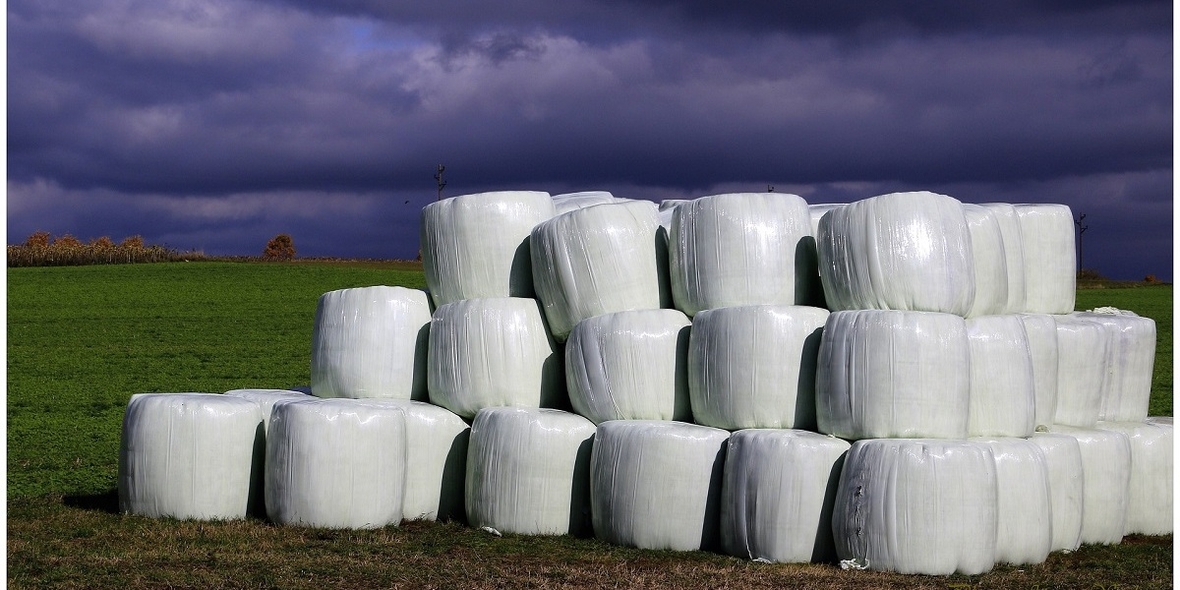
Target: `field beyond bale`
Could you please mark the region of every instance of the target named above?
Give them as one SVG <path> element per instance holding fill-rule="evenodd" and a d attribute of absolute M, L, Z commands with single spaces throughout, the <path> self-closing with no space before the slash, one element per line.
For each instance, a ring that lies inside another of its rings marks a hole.
<path fill-rule="evenodd" d="M 1004 565 L 983 576 L 930 577 L 843 571 L 832 565 L 765 565 L 715 554 L 644 551 L 611 546 L 591 539 L 495 536 L 456 524 L 410 523 L 375 531 L 332 531 L 279 527 L 257 520 L 217 523 L 179 522 L 118 515 L 115 490 L 121 420 L 130 395 L 143 392 L 222 391 L 240 388 L 291 388 L 309 383 L 311 335 L 317 298 L 329 290 L 381 284 L 424 288 L 423 273 L 402 263 L 178 263 L 8 269 L 8 476 L 8 584 L 12 587 L 200 587 L 711 587 L 945 588 L 950 587 L 1172 587 L 1172 537 L 1129 536 L 1121 545 L 1053 555 L 1045 564 L 1017 568 Z M 1158 335 L 1151 415 L 1172 415 L 1172 286 L 1081 289 L 1077 309 L 1114 306 L 1156 319 Z"/>

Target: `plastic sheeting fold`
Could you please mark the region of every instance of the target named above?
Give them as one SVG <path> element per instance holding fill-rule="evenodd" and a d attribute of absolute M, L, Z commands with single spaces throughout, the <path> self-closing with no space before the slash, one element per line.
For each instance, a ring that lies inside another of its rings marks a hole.
<path fill-rule="evenodd" d="M 972 306 L 966 317 L 990 316 L 1004 313 L 1007 306 L 1009 293 L 1007 263 L 1004 241 L 998 221 L 992 211 L 982 206 L 971 204 L 963 204 L 963 211 L 971 237 L 972 264 L 974 272 L 975 295 Z"/>
<path fill-rule="evenodd" d="M 1019 219 L 1024 257 L 1024 269 L 1026 296 L 1024 311 L 1036 313 L 1067 314 L 1073 311 L 1076 297 L 1076 274 L 1075 225 L 1072 213 L 1068 206 L 1059 204 L 1014 204 Z"/>
<path fill-rule="evenodd" d="M 1173 507 L 1174 441 L 1172 424 L 1152 421 L 1142 422 L 1099 422 L 1096 428 L 1120 432 L 1127 436 L 1131 446 L 1131 468 L 1128 492 L 1127 514 L 1124 534 L 1164 535 L 1173 533 Z"/>
<path fill-rule="evenodd" d="M 991 211 L 997 220 L 1003 241 L 1008 293 L 1006 303 L 1001 313 L 1006 314 L 1025 312 L 1026 304 L 1024 249 L 1019 215 L 1014 205 L 1007 203 L 984 203 L 979 205 Z"/>
<path fill-rule="evenodd" d="M 555 208 L 555 216 L 568 212 L 594 205 L 618 202 L 622 200 L 614 197 L 612 193 L 608 191 L 583 191 L 579 192 L 558 194 L 552 196 L 552 201 Z"/>
<path fill-rule="evenodd" d="M 692 322 L 679 310 L 660 309 L 620 312 L 598 316 L 581 321 L 573 329 L 565 346 L 566 384 L 573 410 L 595 423 L 616 419 L 691 420 L 687 373 L 688 351 Z"/>
<path fill-rule="evenodd" d="M 1058 382 L 1056 406 L 1053 423 L 1058 424 L 1086 428 L 1092 427 L 1097 421 L 1101 411 L 1103 382 L 1106 376 L 1110 341 L 1102 324 L 1072 315 L 1053 315 L 1057 328 L 1058 350 Z"/>
<path fill-rule="evenodd" d="M 884 194 L 831 210 L 821 218 L 816 237 L 820 274 L 828 307 L 833 310 L 878 309 L 940 312 L 964 316 L 971 310 L 975 289 L 970 235 L 960 202 L 952 197 L 926 192 Z"/>
<path fill-rule="evenodd" d="M 464 299 L 490 297 L 534 297 L 529 240 L 533 226 L 558 214 L 548 193 L 535 191 L 502 191 L 457 196 L 430 204 L 422 209 L 421 241 L 423 268 L 430 293 L 436 306 Z"/>
<path fill-rule="evenodd" d="M 1109 342 L 1107 350 L 1106 371 L 1103 381 L 1098 420 L 1116 422 L 1142 422 L 1148 415 L 1154 368 L 1157 331 L 1155 321 L 1126 311 L 1108 308 L 1072 315 L 1102 324 L 1105 328 Z"/>
<path fill-rule="evenodd" d="M 466 507 L 469 525 L 480 528 L 490 527 L 502 533 L 545 535 L 581 534 L 590 531 L 589 476 L 590 462 L 596 429 L 593 423 L 583 417 L 559 410 L 516 408 L 486 408 L 477 414 L 471 428 L 466 481 Z"/>
<path fill-rule="evenodd" d="M 1053 548 L 1054 539 L 1050 475 L 1047 458 L 1039 445 L 1024 438 L 978 438 L 973 440 L 988 445 L 995 457 L 997 485 L 997 511 L 996 562 L 1019 565 L 1043 563 Z"/>
<path fill-rule="evenodd" d="M 598 539 L 618 545 L 661 550 L 690 551 L 716 547 L 719 541 L 720 498 L 728 432 L 712 428 L 678 422 L 617 420 L 600 423 L 595 439 L 591 462 L 591 497 L 594 532 Z"/>
<path fill-rule="evenodd" d="M 847 439 L 911 437 L 942 438 L 966 438 L 970 401 L 970 346 L 964 319 L 956 315 L 939 313 L 873 310 L 831 312 L 824 328 L 816 374 L 816 409 L 818 431 Z"/>
<path fill-rule="evenodd" d="M 787 305 L 808 303 L 816 265 L 811 246 L 810 216 L 806 201 L 795 195 L 772 193 L 736 193 L 702 197 L 678 206 L 674 213 L 668 239 L 669 262 L 673 299 L 676 307 L 691 317 L 706 309 L 745 305 Z"/>
<path fill-rule="evenodd" d="M 1047 314 L 1017 314 L 1024 326 L 1031 355 L 1034 380 L 1035 414 L 1035 423 L 1039 426 L 1047 426 L 1054 423 L 1057 403 L 1059 360 L 1058 348 L 1057 325 L 1053 317 Z"/>
<path fill-rule="evenodd" d="M 1035 382 L 1031 351 L 1023 322 L 1015 315 L 977 317 L 966 320 L 966 324 L 971 353 L 970 366 L 970 405 L 968 425 L 968 436 L 1028 437 L 1032 434 L 1036 426 L 1035 403 Z"/>
<path fill-rule="evenodd" d="M 377 397 L 426 400 L 426 363 L 428 326 L 431 319 L 431 306 L 425 291 L 389 286 L 374 286 L 337 290 L 323 294 L 318 302 L 313 329 L 311 363 L 311 391 L 317 397 L 343 397 L 354 398 Z"/>
<path fill-rule="evenodd" d="M 735 556 L 777 562 L 831 562 L 836 556 L 832 537 L 831 516 L 845 455 L 850 447 L 849 443 L 837 438 L 799 430 L 752 429 L 734 432 L 729 439 L 723 479 L 720 534 L 723 551 Z"/>
<path fill-rule="evenodd" d="M 759 305 L 711 309 L 698 313 L 694 319 L 688 354 L 688 387 L 694 423 L 730 430 L 748 428 L 791 428 L 812 430 L 816 429 L 815 378 L 822 333 L 829 312 L 817 307 Z"/>
<path fill-rule="evenodd" d="M 989 571 L 995 562 L 998 506 L 996 464 L 989 446 L 972 441 L 919 439 L 874 439 L 855 442 L 847 454 L 833 511 L 833 534 L 838 556 L 870 570 L 937 575 L 957 573 L 972 575 Z"/>
<path fill-rule="evenodd" d="M 245 399 L 208 393 L 133 394 L 128 404 L 122 426 L 118 470 L 119 511 L 152 517 L 207 520 L 244 518 L 255 500 L 257 473 L 261 468 L 255 446 L 263 444 L 263 414 L 258 404 Z"/>
<path fill-rule="evenodd" d="M 1084 484 L 1082 519 L 1080 538 L 1082 544 L 1117 544 L 1121 542 L 1125 530 L 1130 489 L 1131 469 L 1131 442 L 1123 432 L 1055 425 L 1048 428 L 1049 432 L 1073 436 L 1078 442 L 1082 457 Z"/>
<path fill-rule="evenodd" d="M 468 299 L 437 308 L 429 329 L 428 384 L 430 402 L 442 406 L 469 420 L 482 408 L 502 406 L 531 407 L 555 407 L 564 404 L 565 395 L 562 359 L 541 315 L 539 305 L 535 300 L 520 298 Z"/>
<path fill-rule="evenodd" d="M 559 341 L 564 341 L 577 321 L 612 312 L 671 307 L 671 289 L 668 278 L 666 233 L 658 224 L 656 204 L 646 201 L 630 202 L 596 205 L 563 214 L 537 225 L 532 232 L 532 268 L 537 297 L 542 303 L 549 328 Z"/>

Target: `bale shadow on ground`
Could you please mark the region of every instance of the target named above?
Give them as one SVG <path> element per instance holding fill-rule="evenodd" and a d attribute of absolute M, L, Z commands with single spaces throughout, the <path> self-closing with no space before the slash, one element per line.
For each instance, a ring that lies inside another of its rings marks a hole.
<path fill-rule="evenodd" d="M 119 507 L 118 492 L 117 488 L 113 488 L 105 492 L 96 494 L 70 494 L 64 495 L 62 501 L 63 505 L 84 510 L 97 511 L 113 514 L 119 514 Z"/>

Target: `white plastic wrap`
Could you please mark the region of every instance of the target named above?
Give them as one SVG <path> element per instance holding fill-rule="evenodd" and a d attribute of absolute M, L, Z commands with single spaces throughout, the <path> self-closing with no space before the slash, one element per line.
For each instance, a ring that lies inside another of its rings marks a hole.
<path fill-rule="evenodd" d="M 985 203 L 980 205 L 992 212 L 998 222 L 1003 242 L 1006 263 L 1008 295 L 1006 305 L 1001 313 L 1008 314 L 1025 312 L 1026 300 L 1024 251 L 1019 215 L 1013 205 L 1008 203 Z"/>
<path fill-rule="evenodd" d="M 591 459 L 591 494 L 593 526 L 597 538 L 614 544 L 641 548 L 689 551 L 715 547 L 719 540 L 720 498 L 728 432 L 703 426 L 667 421 L 619 421 L 602 422 L 598 427 Z"/>
<path fill-rule="evenodd" d="M 580 192 L 558 194 L 551 197 L 556 211 L 556 215 L 598 204 L 614 203 L 622 200 L 615 197 L 608 191 L 584 191 Z"/>
<path fill-rule="evenodd" d="M 383 404 L 403 410 L 406 429 L 406 465 L 403 513 L 403 520 L 463 520 L 465 516 L 464 491 L 470 426 L 457 415 L 442 407 L 423 402 L 403 400 L 373 399 L 364 401 L 369 404 Z"/>
<path fill-rule="evenodd" d="M 1106 308 L 1076 315 L 1102 324 L 1106 329 L 1109 340 L 1106 364 L 1107 370 L 1103 383 L 1098 420 L 1126 422 L 1141 422 L 1147 417 L 1153 378 L 1157 332 L 1155 321 L 1150 318 L 1140 317 L 1132 312 Z"/>
<path fill-rule="evenodd" d="M 264 432 L 262 410 L 256 403 L 241 398 L 205 393 L 175 393 L 171 394 L 136 394 L 131 397 L 123 420 L 118 471 L 119 511 L 152 517 L 207 520 L 244 518 L 255 499 L 250 496 L 258 490 L 253 484 L 261 467 L 257 461 L 256 446 L 262 444 Z"/>
<path fill-rule="evenodd" d="M 1050 485 L 1050 473 L 1046 456 L 1038 444 L 1023 438 L 979 438 L 974 440 L 990 446 L 995 459 L 997 484 L 997 509 L 996 562 L 1019 565 L 1043 563 L 1053 548 L 1052 492 Z"/>
<path fill-rule="evenodd" d="M 1131 446 L 1129 438 L 1122 432 L 1055 425 L 1049 428 L 1049 432 L 1065 434 L 1077 439 L 1081 453 L 1083 466 L 1084 488 L 1081 531 L 1080 538 L 1082 544 L 1118 544 L 1124 535 L 1129 497 L 1131 472 Z"/>
<path fill-rule="evenodd" d="M 264 430 L 268 424 L 272 409 L 275 403 L 282 400 L 298 400 L 313 399 L 310 395 L 299 391 L 279 389 L 236 389 L 224 392 L 224 395 L 246 399 L 257 403 L 262 410 Z"/>
<path fill-rule="evenodd" d="M 824 329 L 816 372 L 816 406 L 818 431 L 847 439 L 911 437 L 944 438 L 966 438 L 969 414 L 970 346 L 964 319 L 956 315 L 924 312 L 861 310 L 830 313 Z"/>
<path fill-rule="evenodd" d="M 1080 546 L 1085 494 L 1085 482 L 1082 456 L 1078 440 L 1071 435 L 1043 432 L 1037 432 L 1027 440 L 1038 446 L 1043 452 L 1047 468 L 1051 499 L 1052 530 L 1053 534 L 1051 551 L 1074 551 Z"/>
<path fill-rule="evenodd" d="M 834 507 L 832 524 L 835 546 L 839 558 L 864 569 L 933 575 L 963 574 L 972 575 L 989 571 L 995 562 L 998 500 L 995 462 L 990 447 L 976 442 L 922 439 L 874 439 L 855 442 L 847 455 Z"/>
<path fill-rule="evenodd" d="M 1173 503 L 1174 443 L 1172 423 L 1148 422 L 1098 422 L 1099 429 L 1121 432 L 1128 437 L 1131 448 L 1131 462 L 1125 534 L 1167 535 L 1173 533 Z"/>
<path fill-rule="evenodd" d="M 735 556 L 777 562 L 831 562 L 836 558 L 831 525 L 832 510 L 845 455 L 850 447 L 849 443 L 837 438 L 798 430 L 753 429 L 734 432 L 729 439 L 723 479 L 720 534 L 723 551 Z"/>
<path fill-rule="evenodd" d="M 320 399 L 303 401 L 280 401 L 273 408 L 267 439 L 265 494 L 268 518 L 277 524 L 343 529 L 377 528 L 398 524 L 402 521 L 406 466 L 406 427 L 402 408 L 385 403 L 350 399 Z"/>
<path fill-rule="evenodd" d="M 311 363 L 311 390 L 316 397 L 426 399 L 426 363 L 428 327 L 431 317 L 431 306 L 425 291 L 389 286 L 374 286 L 336 290 L 324 294 L 319 298 L 313 329 Z"/>
<path fill-rule="evenodd" d="M 1102 324 L 1072 315 L 1055 315 L 1058 343 L 1058 381 L 1056 409 L 1053 423 L 1086 428 L 1092 427 L 1097 421 L 1101 410 L 1102 388 L 1107 371 L 1110 341 Z"/>
<path fill-rule="evenodd" d="M 482 408 L 504 406 L 529 407 L 556 407 L 565 401 L 563 361 L 546 327 L 537 302 L 531 299 L 513 298 L 464 300 L 438 307 L 429 329 L 428 382 L 430 402 L 444 407 L 469 420 Z"/>
<path fill-rule="evenodd" d="M 1015 208 L 1019 217 L 1024 257 L 1024 269 L 1026 296 L 1025 311 L 1036 313 L 1065 314 L 1073 312 L 1076 295 L 1076 274 L 1075 225 L 1072 213 L 1068 206 L 1059 204 L 1016 204 Z"/>
<path fill-rule="evenodd" d="M 699 198 L 676 208 L 669 234 L 669 261 L 673 298 L 676 307 L 691 317 L 702 310 L 741 305 L 790 305 L 808 303 L 815 263 L 810 251 L 810 216 L 806 202 L 796 195 L 773 193 L 738 193 L 717 195 Z"/>
<path fill-rule="evenodd" d="M 820 273 L 828 306 L 831 310 L 876 309 L 941 312 L 964 316 L 971 310 L 975 289 L 970 235 L 960 202 L 952 197 L 926 192 L 911 192 L 877 196 L 834 209 L 822 217 L 816 236 Z"/>
<path fill-rule="evenodd" d="M 973 304 L 966 317 L 996 315 L 1004 313 L 1007 306 L 1009 293 L 1005 246 L 999 223 L 991 210 L 982 206 L 971 204 L 963 204 L 963 211 L 971 237 L 972 264 L 974 271 L 975 294 Z"/>
<path fill-rule="evenodd" d="M 1035 423 L 1039 426 L 1047 426 L 1054 423 L 1057 403 L 1059 361 L 1058 350 L 1057 323 L 1052 316 L 1045 314 L 1017 314 L 1024 326 L 1030 349 L 1034 379 L 1035 413 Z"/>
<path fill-rule="evenodd" d="M 823 204 L 809 204 L 809 211 L 812 228 L 812 237 L 817 236 L 820 220 L 827 212 L 845 205 L 847 203 L 827 203 Z"/>
<path fill-rule="evenodd" d="M 779 306 L 762 305 L 712 309 L 699 312 L 694 319 L 688 355 L 688 385 L 694 423 L 730 430 L 748 428 L 788 428 L 816 430 L 815 378 L 822 333 L 829 312 L 819 308 L 785 305 Z"/>
<path fill-rule="evenodd" d="M 542 535 L 582 534 L 590 529 L 589 471 L 592 448 L 596 429 L 593 423 L 580 416 L 559 410 L 518 408 L 487 408 L 478 413 L 472 425 L 466 475 L 466 508 L 469 525 L 480 528 L 489 527 L 502 533 Z"/>
<path fill-rule="evenodd" d="M 662 309 L 620 312 L 598 316 L 581 321 L 573 329 L 565 346 L 565 361 L 567 390 L 573 410 L 595 423 L 616 419 L 691 420 L 687 376 L 688 348 L 692 322 L 679 310 Z"/>
<path fill-rule="evenodd" d="M 971 352 L 970 367 L 970 407 L 968 425 L 968 436 L 1028 437 L 1035 430 L 1035 382 L 1031 351 L 1023 323 L 1017 315 L 987 316 L 968 319 L 966 323 Z"/>
<path fill-rule="evenodd" d="M 422 210 L 421 241 L 423 268 L 430 293 L 436 306 L 464 299 L 491 297 L 534 297 L 529 238 L 533 227 L 557 214 L 553 201 L 547 192 L 527 191 L 502 191 L 458 196 L 429 204 Z"/>
<path fill-rule="evenodd" d="M 532 234 L 532 267 L 537 296 L 543 304 L 550 330 L 559 341 L 564 341 L 578 321 L 611 312 L 671 307 L 671 294 L 667 271 L 667 246 L 663 231 L 658 224 L 656 205 L 648 201 L 628 201 L 621 203 L 596 205 L 562 214 L 535 227 Z"/>

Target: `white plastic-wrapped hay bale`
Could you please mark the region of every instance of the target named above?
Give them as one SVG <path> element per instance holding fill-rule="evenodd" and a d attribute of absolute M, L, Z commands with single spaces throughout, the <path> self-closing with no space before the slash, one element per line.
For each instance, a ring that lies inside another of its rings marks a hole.
<path fill-rule="evenodd" d="M 299 400 L 312 399 L 311 395 L 299 391 L 280 389 L 254 389 L 249 388 L 226 391 L 224 395 L 246 399 L 257 403 L 262 410 L 264 429 L 268 424 L 272 409 L 275 403 L 282 400 Z"/>
<path fill-rule="evenodd" d="M 972 438 L 990 447 L 995 458 L 997 489 L 997 507 L 996 562 L 1019 565 L 1042 563 L 1052 550 L 1054 538 L 1050 473 L 1047 459 L 1040 446 L 1026 438 Z"/>
<path fill-rule="evenodd" d="M 1016 316 L 1023 323 L 1031 355 L 1034 383 L 1035 411 L 1035 423 L 1039 426 L 1045 426 L 1054 423 L 1057 403 L 1058 375 L 1059 367 L 1057 325 L 1053 317 L 1047 314 L 1020 314 Z"/>
<path fill-rule="evenodd" d="M 970 233 L 959 201 L 951 197 L 927 192 L 886 194 L 859 201 L 831 210 L 821 218 L 816 237 L 820 273 L 828 306 L 831 310 L 876 309 L 940 312 L 963 316 L 971 311 L 975 290 Z"/>
<path fill-rule="evenodd" d="M 824 327 L 816 373 L 816 410 L 818 431 L 850 440 L 866 438 L 966 438 L 970 400 L 970 346 L 964 319 L 956 315 L 939 313 L 872 310 L 831 312 Z"/>
<path fill-rule="evenodd" d="M 970 369 L 970 405 L 968 425 L 968 436 L 1028 437 L 1035 430 L 1035 381 L 1031 351 L 1023 323 L 1017 315 L 998 315 L 972 318 L 965 321 L 971 350 Z"/>
<path fill-rule="evenodd" d="M 1026 292 L 1025 311 L 1036 313 L 1065 314 L 1073 312 L 1076 295 L 1076 272 L 1075 225 L 1072 213 L 1068 206 L 1061 204 L 1016 204 L 1015 208 L 1019 219 L 1024 258 L 1024 280 Z"/>
<path fill-rule="evenodd" d="M 982 206 L 971 204 L 963 204 L 963 211 L 971 239 L 972 264 L 974 272 L 975 293 L 973 303 L 967 317 L 997 315 L 1005 312 L 1009 294 L 1005 247 L 999 223 L 992 211 Z"/>
<path fill-rule="evenodd" d="M 689 551 L 715 547 L 718 541 L 722 481 L 728 431 L 678 422 L 620 420 L 604 422 L 598 426 L 591 460 L 591 499 L 594 531 L 597 538 L 614 544 L 641 548 Z"/>
<path fill-rule="evenodd" d="M 581 321 L 573 329 L 565 346 L 566 385 L 573 410 L 595 423 L 619 419 L 640 419 L 689 421 L 691 417 L 687 378 L 688 348 L 692 322 L 679 310 L 662 309 L 628 311 L 601 315 Z"/>
<path fill-rule="evenodd" d="M 1118 544 L 1124 535 L 1129 497 L 1131 470 L 1131 446 L 1129 438 L 1121 432 L 1055 425 L 1048 428 L 1049 432 L 1070 435 L 1078 441 L 1083 463 L 1084 491 L 1080 540 L 1082 544 Z"/>
<path fill-rule="evenodd" d="M 809 212 L 811 221 L 812 231 L 811 235 L 814 237 L 818 235 L 818 229 L 820 220 L 827 212 L 837 208 L 842 207 L 846 203 L 825 203 L 821 204 L 809 204 Z"/>
<path fill-rule="evenodd" d="M 1085 483 L 1083 461 L 1079 443 L 1076 438 L 1070 435 L 1037 431 L 1029 440 L 1040 448 L 1045 458 L 1049 481 L 1053 539 L 1051 547 L 1051 551 L 1073 551 L 1080 547 L 1084 505 Z"/>
<path fill-rule="evenodd" d="M 428 403 L 408 400 L 373 399 L 364 401 L 369 404 L 384 404 L 399 408 L 403 411 L 406 429 L 406 466 L 403 511 L 403 520 L 461 520 L 465 518 L 464 492 L 470 426 L 457 415 L 442 407 Z"/>
<path fill-rule="evenodd" d="M 1008 203 L 984 203 L 980 205 L 992 212 L 998 223 L 1003 242 L 1007 275 L 1008 296 L 1002 314 L 1008 314 L 1025 312 L 1026 302 L 1024 248 L 1019 215 L 1013 205 Z"/>
<path fill-rule="evenodd" d="M 691 317 L 702 310 L 741 305 L 782 305 L 807 304 L 815 263 L 810 251 L 810 216 L 806 202 L 796 195 L 772 193 L 736 193 L 702 197 L 676 207 L 668 237 L 669 261 L 673 298 L 676 307 Z"/>
<path fill-rule="evenodd" d="M 256 445 L 262 444 L 264 431 L 262 409 L 254 402 L 241 398 L 205 393 L 175 393 L 171 394 L 136 394 L 131 397 L 123 420 L 118 471 L 118 490 L 120 511 L 146 516 L 206 520 L 244 518 L 255 500 L 257 471 L 261 468 L 257 460 Z"/>
<path fill-rule="evenodd" d="M 589 472 L 592 449 L 596 429 L 594 424 L 581 416 L 557 410 L 524 408 L 485 408 L 477 414 L 471 428 L 466 480 L 466 508 L 469 525 L 481 528 L 488 527 L 502 533 L 545 535 L 582 534 L 590 527 Z"/>
<path fill-rule="evenodd" d="M 426 399 L 426 361 L 428 325 L 431 319 L 431 306 L 425 291 L 389 286 L 373 286 L 337 290 L 323 294 L 319 299 L 313 327 L 311 364 L 311 392 L 318 397 Z"/>
<path fill-rule="evenodd" d="M 1057 424 L 1086 428 L 1092 427 L 1097 421 L 1101 411 L 1103 382 L 1106 376 L 1110 341 L 1102 324 L 1072 315 L 1054 315 L 1058 342 L 1058 381 L 1056 406 L 1053 422 Z"/>
<path fill-rule="evenodd" d="M 688 355 L 688 385 L 694 423 L 730 430 L 748 428 L 776 428 L 815 429 L 815 378 L 822 333 L 829 311 L 818 308 L 786 305 L 761 305 L 710 309 L 698 313 L 694 319 Z"/>
<path fill-rule="evenodd" d="M 1125 534 L 1165 535 L 1173 533 L 1173 460 L 1174 452 L 1172 423 L 1148 422 L 1099 422 L 1096 428 L 1120 432 L 1128 437 L 1131 449 L 1131 462 Z"/>
<path fill-rule="evenodd" d="M 622 200 L 614 197 L 612 193 L 608 191 L 583 191 L 579 192 L 558 194 L 552 196 L 552 201 L 555 208 L 555 216 L 571 211 L 594 205 L 612 203 Z"/>
<path fill-rule="evenodd" d="M 301 401 L 279 401 L 273 408 L 267 439 L 265 494 L 268 518 L 277 524 L 342 529 L 367 529 L 399 524 L 402 520 L 406 467 L 406 428 L 403 408 L 385 403 L 350 399 L 320 399 Z"/>
<path fill-rule="evenodd" d="M 530 233 L 534 226 L 556 215 L 554 203 L 547 192 L 529 191 L 500 191 L 458 196 L 431 203 L 422 209 L 421 241 L 423 269 L 430 294 L 436 306 L 464 299 L 494 297 L 532 297 L 534 293 L 529 243 Z"/>
<path fill-rule="evenodd" d="M 574 326 L 583 319 L 612 312 L 671 307 L 671 294 L 667 271 L 667 244 L 658 222 L 656 205 L 648 201 L 629 202 L 596 205 L 566 213 L 537 225 L 532 232 L 532 265 L 537 297 L 541 302 L 552 333 L 560 341 L 564 341 Z"/>
<path fill-rule="evenodd" d="M 873 439 L 854 442 L 846 458 L 834 506 L 832 523 L 835 546 L 842 565 L 864 569 L 933 575 L 976 574 L 990 570 L 995 562 L 998 500 L 995 460 L 989 447 L 973 441 L 920 439 Z"/>
<path fill-rule="evenodd" d="M 1098 308 L 1090 312 L 1074 314 L 1078 317 L 1091 320 L 1104 325 L 1109 341 L 1107 352 L 1106 369 L 1102 387 L 1099 420 L 1117 422 L 1141 422 L 1147 417 L 1153 379 L 1156 343 L 1156 325 L 1154 320 L 1114 308 Z"/>
<path fill-rule="evenodd" d="M 837 438 L 799 430 L 752 429 L 734 432 L 729 439 L 723 479 L 720 534 L 723 551 L 735 556 L 777 562 L 830 562 L 836 557 L 832 536 L 831 515 L 845 455 L 850 447 L 849 443 Z"/>
<path fill-rule="evenodd" d="M 564 400 L 564 374 L 561 357 L 541 315 L 540 309 L 536 300 L 520 298 L 466 299 L 437 308 L 429 329 L 428 384 L 430 402 L 444 407 L 465 418 L 473 418 L 481 408 L 503 406 L 532 407 L 554 407 Z"/>
<path fill-rule="evenodd" d="M 815 240 L 818 233 L 818 228 L 820 220 L 827 212 L 844 205 L 844 203 L 827 203 L 823 204 L 808 204 L 811 221 L 811 238 L 807 247 L 811 250 L 815 261 L 814 273 L 810 281 L 811 286 L 806 305 L 828 309 L 824 293 L 822 280 L 819 275 L 819 266 L 817 246 Z"/>

